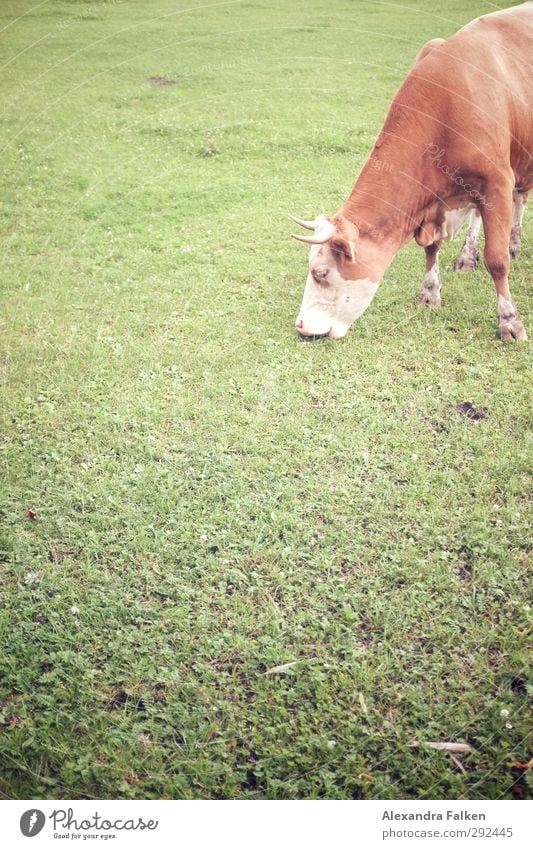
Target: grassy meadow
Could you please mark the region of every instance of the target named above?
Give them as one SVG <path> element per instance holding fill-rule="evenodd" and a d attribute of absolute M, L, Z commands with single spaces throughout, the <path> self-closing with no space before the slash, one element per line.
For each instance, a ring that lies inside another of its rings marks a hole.
<path fill-rule="evenodd" d="M 461 239 L 442 248 L 443 307 L 429 311 L 416 303 L 425 267 L 423 251 L 412 243 L 395 259 L 370 309 L 342 341 L 301 342 L 293 330 L 306 276 L 307 250 L 290 239 L 288 212 L 307 217 L 338 210 L 370 150 L 392 98 L 424 41 L 449 34 L 494 5 L 480 0 L 377 2 L 367 0 L 252 0 L 204 3 L 193 0 L 3 0 L 0 9 L 1 215 L 0 668 L 0 798 L 350 799 L 525 798 L 531 782 L 526 769 L 530 715 L 528 570 L 531 392 L 528 382 L 531 343 L 503 345 L 498 338 L 493 284 L 482 268 L 467 276 L 451 271 Z M 513 263 L 511 286 L 530 336 L 533 332 L 529 293 L 533 270 L 533 213 L 526 212 L 522 257 Z M 467 755 L 431 750 L 423 741 L 464 742 L 473 747 Z"/>

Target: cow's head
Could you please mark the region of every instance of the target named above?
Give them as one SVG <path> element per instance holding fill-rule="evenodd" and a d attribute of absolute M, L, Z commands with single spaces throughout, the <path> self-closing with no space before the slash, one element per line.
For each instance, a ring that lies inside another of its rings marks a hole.
<path fill-rule="evenodd" d="M 311 245 L 309 257 L 309 269 L 302 302 L 296 322 L 296 328 L 301 336 L 328 336 L 333 339 L 340 339 L 346 334 L 350 326 L 368 307 L 374 296 L 379 284 L 365 275 L 365 267 L 358 259 L 358 227 L 343 216 L 331 217 L 320 215 L 311 222 L 290 216 L 299 225 L 315 232 L 309 236 L 292 234 L 293 238 Z"/>

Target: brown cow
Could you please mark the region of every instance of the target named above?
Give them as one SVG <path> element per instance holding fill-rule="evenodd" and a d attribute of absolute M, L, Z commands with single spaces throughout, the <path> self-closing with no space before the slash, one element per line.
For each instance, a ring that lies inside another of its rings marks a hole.
<path fill-rule="evenodd" d="M 513 194 L 521 202 L 533 187 L 533 82 L 531 70 L 533 51 L 533 1 L 476 19 L 447 40 L 436 39 L 424 47 L 393 102 L 380 135 L 346 202 L 335 216 L 320 215 L 312 221 L 294 220 L 315 232 L 310 236 L 293 236 L 311 244 L 308 275 L 296 328 L 302 336 L 328 335 L 334 339 L 343 337 L 355 319 L 367 309 L 388 266 L 400 248 L 413 237 L 426 251 L 426 274 L 420 300 L 432 306 L 440 305 L 440 280 L 437 261 L 442 239 L 451 238 L 474 209 L 480 212 L 485 234 L 484 262 L 495 283 L 500 332 L 503 340 L 528 338 L 511 296 L 508 283 L 510 237 L 513 226 Z"/>

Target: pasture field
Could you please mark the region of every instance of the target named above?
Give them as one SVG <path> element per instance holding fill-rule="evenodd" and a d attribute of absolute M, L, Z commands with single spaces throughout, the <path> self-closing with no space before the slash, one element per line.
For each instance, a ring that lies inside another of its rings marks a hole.
<path fill-rule="evenodd" d="M 425 258 L 413 242 L 395 259 L 371 308 L 342 341 L 300 342 L 293 331 L 306 273 L 307 250 L 289 239 L 288 211 L 306 217 L 339 208 L 368 154 L 394 94 L 424 41 L 449 34 L 494 5 L 476 0 L 379 2 L 340 0 L 252 0 L 205 3 L 188 0 L 3 0 L 0 11 L 2 307 L 2 390 L 0 586 L 0 798 L 238 798 L 253 799 L 524 798 L 531 778 L 518 764 L 528 761 L 528 651 L 531 617 L 527 591 L 531 343 L 503 345 L 498 339 L 493 286 L 484 270 L 461 276 L 451 270 L 461 239 L 443 247 L 443 308 L 431 311 L 417 305 Z M 523 252 L 512 268 L 513 297 L 532 335 L 533 213 L 526 213 Z M 473 748 L 464 756 L 408 745 L 413 741 L 464 742 Z"/>

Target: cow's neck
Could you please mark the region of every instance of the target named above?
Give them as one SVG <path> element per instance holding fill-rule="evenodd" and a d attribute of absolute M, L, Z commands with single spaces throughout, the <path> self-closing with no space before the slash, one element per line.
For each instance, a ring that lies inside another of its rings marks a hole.
<path fill-rule="evenodd" d="M 418 186 L 414 186 L 409 193 L 406 184 L 407 178 L 400 178 L 396 181 L 371 173 L 372 165 L 366 164 L 342 209 L 343 214 L 357 225 L 361 234 L 380 240 L 391 240 L 400 247 L 411 238 L 418 224 L 425 199 L 421 197 Z"/>
<path fill-rule="evenodd" d="M 369 157 L 340 212 L 358 227 L 361 260 L 367 253 L 376 268 L 374 275 L 379 274 L 380 279 L 395 255 L 412 237 L 442 189 L 435 180 L 435 186 L 428 186 L 429 175 L 426 167 L 421 177 L 422 165 L 421 161 L 424 139 L 431 136 L 431 132 L 421 126 L 417 136 L 407 122 L 411 115 L 404 115 L 402 110 L 393 106 L 382 131 Z"/>
<path fill-rule="evenodd" d="M 407 178 L 398 176 L 395 181 L 390 173 L 376 171 L 371 156 L 341 210 L 341 214 L 356 225 L 359 231 L 359 254 L 362 259 L 368 253 L 368 262 L 375 267 L 373 277 L 380 280 L 388 266 L 401 247 L 413 237 L 415 231 L 421 220 L 425 201 L 416 182 L 409 190 Z"/>

